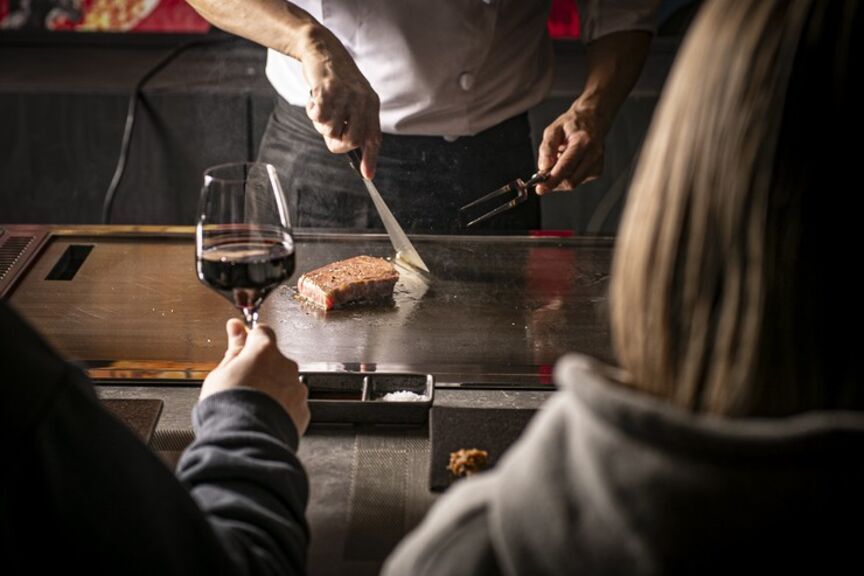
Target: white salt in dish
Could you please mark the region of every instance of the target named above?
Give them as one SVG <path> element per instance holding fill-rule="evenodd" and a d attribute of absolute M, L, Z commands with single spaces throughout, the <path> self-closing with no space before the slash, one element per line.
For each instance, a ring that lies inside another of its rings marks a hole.
<path fill-rule="evenodd" d="M 395 402 L 419 402 L 428 400 L 428 396 L 415 393 L 405 390 L 387 393 L 380 398 L 382 401 Z"/>

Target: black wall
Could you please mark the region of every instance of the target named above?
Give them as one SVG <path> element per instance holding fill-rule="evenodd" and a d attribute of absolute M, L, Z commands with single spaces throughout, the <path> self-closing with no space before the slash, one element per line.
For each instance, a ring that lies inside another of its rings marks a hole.
<path fill-rule="evenodd" d="M 1 46 L 0 51 L 0 223 L 98 223 L 101 219 L 102 203 L 116 165 L 130 92 L 139 78 L 171 50 L 165 47 Z M 125 176 L 116 196 L 112 222 L 142 224 L 193 224 L 202 172 L 208 165 L 253 158 L 273 103 L 274 93 L 264 75 L 265 50 L 239 40 L 214 46 L 189 48 L 145 85 Z M 543 228 L 614 233 L 634 162 L 677 47 L 677 40 L 656 39 L 641 80 L 625 104 L 607 139 L 605 176 L 570 193 L 556 194 L 543 199 Z M 584 77 L 584 48 L 577 42 L 556 43 L 556 78 L 550 98 L 530 112 L 536 142 L 544 126 L 564 110 L 578 94 Z"/>

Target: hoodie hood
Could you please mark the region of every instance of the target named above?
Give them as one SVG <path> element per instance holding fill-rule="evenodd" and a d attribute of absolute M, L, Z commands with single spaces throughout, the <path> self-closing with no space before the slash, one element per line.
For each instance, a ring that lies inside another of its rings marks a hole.
<path fill-rule="evenodd" d="M 839 548 L 852 535 L 839 527 L 847 521 L 858 521 L 863 510 L 861 491 L 864 479 L 864 414 L 848 412 L 812 413 L 777 419 L 732 419 L 691 414 L 661 400 L 628 388 L 613 380 L 613 370 L 572 354 L 558 363 L 555 376 L 562 391 L 550 400 L 522 438 L 497 467 L 499 485 L 489 500 L 490 535 L 503 569 L 512 574 L 563 574 L 581 571 L 638 574 L 740 570 L 743 557 L 773 567 L 820 560 L 816 551 Z"/>

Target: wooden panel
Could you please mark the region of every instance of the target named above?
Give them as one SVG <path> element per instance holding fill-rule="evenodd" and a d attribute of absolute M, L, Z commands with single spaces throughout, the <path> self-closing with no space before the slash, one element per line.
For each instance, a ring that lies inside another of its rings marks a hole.
<path fill-rule="evenodd" d="M 54 238 L 13 292 L 8 301 L 63 354 L 72 359 L 90 361 L 166 361 L 188 367 L 203 363 L 202 369 L 219 360 L 224 351 L 224 321 L 235 314 L 233 307 L 225 300 L 199 283 L 194 273 L 194 243 L 192 238 L 144 238 L 136 240 L 81 236 Z M 45 280 L 49 273 L 70 245 L 94 245 L 92 250 L 72 280 Z"/>

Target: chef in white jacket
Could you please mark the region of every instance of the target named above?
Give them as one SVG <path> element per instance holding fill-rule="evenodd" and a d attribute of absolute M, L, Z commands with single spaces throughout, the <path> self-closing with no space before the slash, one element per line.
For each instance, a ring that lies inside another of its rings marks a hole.
<path fill-rule="evenodd" d="M 405 227 L 417 231 L 458 230 L 457 207 L 517 177 L 525 178 L 537 170 L 551 173 L 549 179 L 537 188 L 538 193 L 571 188 L 602 173 L 604 138 L 619 108 L 641 71 L 653 31 L 657 0 L 586 0 L 579 3 L 583 40 L 587 46 L 587 75 L 583 91 L 567 110 L 545 129 L 536 163 L 526 111 L 547 97 L 553 77 L 553 52 L 546 25 L 550 1 L 533 0 L 346 1 L 308 0 L 189 0 L 214 25 L 269 47 L 266 72 L 279 97 L 261 144 L 260 158 L 278 166 L 302 226 L 368 228 L 379 224 L 362 184 L 339 153 L 361 148 L 363 174 L 374 181 Z M 495 228 L 528 229 L 539 225 L 539 204 L 535 198 L 488 225 Z"/>

